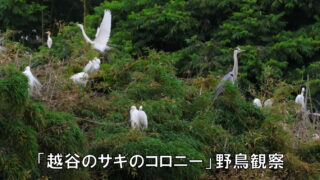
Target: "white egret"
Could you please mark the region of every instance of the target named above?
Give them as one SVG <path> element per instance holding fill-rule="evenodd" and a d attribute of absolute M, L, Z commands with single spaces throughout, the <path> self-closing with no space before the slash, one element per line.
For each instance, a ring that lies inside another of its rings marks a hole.
<path fill-rule="evenodd" d="M 143 128 L 148 128 L 148 121 L 146 113 L 142 110 L 142 106 L 140 106 L 139 109 L 139 118 L 140 128 L 145 129 Z"/>
<path fill-rule="evenodd" d="M 139 123 L 139 113 L 136 107 L 137 106 L 131 106 L 130 113 L 130 120 L 131 126 L 133 129 L 140 128 Z"/>
<path fill-rule="evenodd" d="M 84 72 L 80 72 L 78 73 L 73 75 L 69 78 L 76 84 L 79 84 L 85 87 L 88 81 L 89 77 L 88 73 Z"/>
<path fill-rule="evenodd" d="M 148 127 L 148 122 L 146 113 L 142 110 L 142 106 L 139 107 L 139 110 L 137 110 L 136 106 L 131 106 L 130 114 L 130 118 L 131 126 L 133 129 L 144 129 Z"/>
<path fill-rule="evenodd" d="M 214 93 L 213 94 L 213 101 L 223 92 L 225 83 L 227 81 L 231 81 L 234 85 L 237 79 L 238 71 L 238 60 L 237 55 L 240 53 L 246 51 L 244 50 L 239 49 L 241 48 L 236 48 L 233 53 L 234 63 L 233 70 L 224 76 L 216 88 Z"/>
<path fill-rule="evenodd" d="M 53 42 L 50 36 L 52 34 L 50 33 L 52 32 L 48 31 L 45 33 L 48 34 L 47 45 L 50 50 L 51 47 Z"/>
<path fill-rule="evenodd" d="M 260 99 L 256 98 L 253 100 L 253 104 L 257 106 L 258 107 L 262 107 L 262 104 Z"/>
<path fill-rule="evenodd" d="M 22 73 L 28 78 L 29 91 L 29 95 L 41 95 L 40 92 L 40 90 L 42 86 L 40 82 L 38 80 L 32 73 L 30 67 L 31 66 L 28 66 L 24 69 L 26 70 Z"/>
<path fill-rule="evenodd" d="M 264 102 L 263 106 L 266 107 L 271 107 L 273 103 L 273 100 L 272 99 L 268 99 L 265 101 Z"/>
<path fill-rule="evenodd" d="M 263 102 L 263 105 L 262 102 L 260 99 L 256 98 L 252 101 L 254 102 L 252 103 L 258 107 L 271 107 L 273 103 L 273 100 L 271 99 L 267 99 L 267 100 Z"/>
<path fill-rule="evenodd" d="M 77 24 L 80 28 L 85 39 L 85 41 L 91 44 L 93 49 L 97 50 L 102 53 L 104 53 L 105 50 L 111 49 L 111 47 L 106 43 L 108 43 L 111 31 L 111 11 L 109 10 L 104 10 L 104 16 L 102 22 L 101 21 L 100 27 L 98 27 L 95 39 L 93 42 L 86 34 L 84 28 L 82 24 Z"/>
<path fill-rule="evenodd" d="M 304 96 L 305 88 L 303 87 L 301 91 L 301 94 L 297 95 L 295 101 L 298 105 L 299 103 L 303 109 L 306 109 L 305 99 Z"/>
<path fill-rule="evenodd" d="M 320 136 L 316 133 L 315 133 L 311 135 L 312 140 L 319 140 L 320 138 Z"/>
<path fill-rule="evenodd" d="M 96 39 L 99 33 L 100 29 L 100 28 L 98 27 L 96 31 L 95 37 Z"/>
<path fill-rule="evenodd" d="M 99 58 L 95 57 L 93 60 L 89 61 L 89 62 L 85 67 L 83 71 L 84 72 L 88 73 L 88 74 L 97 72 L 98 71 L 100 67 L 101 61 Z"/>

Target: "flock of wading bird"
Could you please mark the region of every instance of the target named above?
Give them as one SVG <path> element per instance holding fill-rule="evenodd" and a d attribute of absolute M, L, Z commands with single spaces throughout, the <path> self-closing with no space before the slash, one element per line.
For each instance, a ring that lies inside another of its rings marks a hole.
<path fill-rule="evenodd" d="M 80 28 L 86 42 L 91 44 L 93 49 L 99 52 L 104 56 L 105 51 L 111 49 L 108 43 L 110 37 L 111 29 L 111 10 L 105 10 L 104 15 L 102 21 L 100 25 L 97 29 L 94 40 L 91 40 L 87 35 L 82 24 L 76 24 Z M 75 83 L 85 87 L 91 74 L 96 72 L 100 69 L 101 60 L 96 57 L 93 60 L 89 61 L 83 69 L 83 71 L 73 75 L 69 78 Z M 220 82 L 217 86 L 213 94 L 213 101 L 215 101 L 219 95 L 223 92 L 226 81 L 231 81 L 234 85 L 236 81 L 238 73 L 238 54 L 245 51 L 239 48 L 236 48 L 233 53 L 233 57 L 234 61 L 233 69 L 222 78 Z M 141 105 L 138 110 L 133 104 L 130 110 L 130 119 L 131 127 L 135 129 L 144 129 L 148 127 L 148 121 L 146 113 L 142 109 Z M 29 96 L 37 95 L 41 95 L 40 92 L 42 86 L 38 79 L 33 75 L 29 66 L 28 65 L 23 73 L 28 79 L 29 91 Z M 256 98 L 253 100 L 253 104 L 259 107 L 271 107 L 273 102 L 272 99 L 268 99 L 262 103 L 260 99 Z M 300 104 L 302 109 L 306 109 L 305 98 L 304 99 L 305 88 L 302 88 L 301 94 L 297 95 L 295 102 L 298 104 Z M 48 48 L 51 48 L 53 44 L 50 31 L 46 32 L 47 36 L 47 44 Z M 0 45 L 0 52 L 6 50 L 6 48 Z"/>

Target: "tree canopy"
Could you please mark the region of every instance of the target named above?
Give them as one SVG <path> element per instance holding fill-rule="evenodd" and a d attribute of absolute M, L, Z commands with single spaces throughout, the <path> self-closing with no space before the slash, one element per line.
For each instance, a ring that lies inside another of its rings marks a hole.
<path fill-rule="evenodd" d="M 301 118 L 297 112 L 299 106 L 294 102 L 296 95 L 301 93 L 301 87 L 308 87 L 308 111 L 315 112 L 320 109 L 320 1 L 314 0 L 200 0 L 114 0 L 106 1 L 90 0 L 54 0 L 1 0 L 0 5 L 0 45 L 7 49 L 0 52 L 0 144 L 0 179 L 142 179 L 210 179 L 227 179 L 231 178 L 250 179 L 318 179 L 320 175 L 320 141 L 312 139 L 312 134 L 320 134 L 319 125 L 307 118 Z M 120 166 L 111 163 L 106 169 L 101 166 L 71 170 L 65 169 L 58 171 L 48 168 L 44 158 L 38 165 L 37 158 L 38 152 L 69 154 L 77 153 L 81 156 L 107 154 L 114 157 L 120 154 L 148 156 L 170 155 L 175 156 L 184 155 L 192 159 L 204 160 L 202 164 L 192 164 L 187 167 L 159 168 Z M 206 170 L 206 165 L 220 153 L 239 154 L 266 154 L 279 153 L 284 154 L 284 168 L 276 170 L 268 169 L 251 170 L 219 169 Z M 110 9 L 112 13 L 112 29 L 109 43 L 112 48 L 102 55 L 85 42 L 77 23 L 84 24 L 88 37 L 93 38 L 100 23 L 105 9 Z M 247 50 L 239 55 L 239 72 L 237 84 L 226 82 L 224 92 L 212 103 L 212 93 L 224 75 L 233 69 L 233 50 L 237 47 Z M 84 66 L 95 57 L 100 57 L 102 61 L 100 70 L 91 76 L 86 87 L 74 85 L 69 79 L 71 75 L 82 71 Z M 132 130 L 129 121 L 131 105 L 142 106 L 148 117 L 149 128 L 143 131 Z M 21 73 L 28 64 L 43 86 L 40 97 L 28 97 L 28 79 Z M 264 100 L 273 99 L 272 107 L 258 108 L 251 101 L 256 97 Z M 45 32 L 51 30 L 53 42 L 52 49 L 47 48 Z"/>

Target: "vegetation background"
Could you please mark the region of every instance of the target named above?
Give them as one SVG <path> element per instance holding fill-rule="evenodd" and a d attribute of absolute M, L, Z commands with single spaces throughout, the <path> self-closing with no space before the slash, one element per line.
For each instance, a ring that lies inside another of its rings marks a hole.
<path fill-rule="evenodd" d="M 0 179 L 14 180 L 35 179 L 200 179 L 320 179 L 320 142 L 310 139 L 312 133 L 320 133 L 315 124 L 296 115 L 295 97 L 306 84 L 309 75 L 310 94 L 312 98 L 308 105 L 310 110 L 315 111 L 320 107 L 320 1 L 316 0 L 138 0 L 105 1 L 92 0 L 0 0 L 0 27 L 4 40 L 2 45 L 8 49 L 0 54 L 0 149 Z M 37 152 L 66 154 L 75 153 L 80 155 L 108 153 L 112 156 L 123 154 L 129 157 L 136 154 L 145 155 L 185 155 L 191 158 L 204 160 L 204 164 L 192 164 L 187 168 L 133 168 L 126 165 L 122 170 L 112 164 L 104 169 L 100 166 L 75 170 L 51 170 L 46 167 L 46 162 L 37 163 Z M 104 8 L 112 11 L 112 28 L 110 44 L 115 48 L 107 53 L 111 63 L 102 58 L 102 67 L 90 80 L 90 84 L 85 88 L 73 85 L 69 80 L 70 75 L 81 71 L 88 61 L 99 55 L 84 40 L 76 22 L 83 22 L 90 37 L 94 37 L 95 31 L 102 18 Z M 276 170 L 265 169 L 253 170 L 205 170 L 210 158 L 214 158 L 216 153 L 231 153 L 259 154 L 280 153 L 285 154 L 284 169 Z M 236 86 L 228 84 L 224 93 L 213 105 L 210 97 L 221 77 L 233 68 L 232 52 L 235 46 L 247 50 L 239 55 L 239 79 Z M 128 120 L 130 105 L 143 105 L 149 120 L 149 128 L 145 131 L 131 130 Z M 27 80 L 21 73 L 29 63 L 33 72 L 43 84 L 42 97 L 29 98 Z M 274 98 L 273 107 L 260 109 L 250 103 L 255 96 L 263 100 Z M 45 45 L 46 37 L 43 33 L 49 30 L 53 32 L 53 47 L 49 50 Z"/>

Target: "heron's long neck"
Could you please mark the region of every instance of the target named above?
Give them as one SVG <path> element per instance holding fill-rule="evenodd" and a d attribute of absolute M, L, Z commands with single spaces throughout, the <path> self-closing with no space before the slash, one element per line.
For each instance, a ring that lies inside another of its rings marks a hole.
<path fill-rule="evenodd" d="M 238 72 L 238 61 L 237 54 L 235 51 L 233 56 L 234 60 L 234 64 L 232 72 L 233 72 L 234 81 L 236 81 Z"/>
<path fill-rule="evenodd" d="M 50 39 L 50 33 L 48 33 L 48 39 Z"/>
<path fill-rule="evenodd" d="M 83 27 L 81 26 L 80 28 L 84 37 L 86 41 L 87 42 L 91 44 L 93 44 L 93 42 L 86 34 Z"/>

